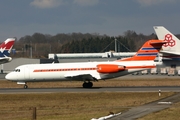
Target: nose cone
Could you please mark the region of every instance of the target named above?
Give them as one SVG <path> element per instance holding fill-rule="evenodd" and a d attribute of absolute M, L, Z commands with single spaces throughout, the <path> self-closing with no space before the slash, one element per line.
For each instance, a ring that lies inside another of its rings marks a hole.
<path fill-rule="evenodd" d="M 5 79 L 10 80 L 14 80 L 12 73 L 8 73 L 5 77 Z"/>

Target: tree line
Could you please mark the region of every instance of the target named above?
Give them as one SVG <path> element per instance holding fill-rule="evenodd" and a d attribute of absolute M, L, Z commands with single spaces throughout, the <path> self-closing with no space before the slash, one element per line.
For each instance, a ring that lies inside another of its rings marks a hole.
<path fill-rule="evenodd" d="M 134 52 L 138 50 L 142 45 L 144 42 L 150 39 L 157 39 L 157 35 L 153 33 L 149 35 L 139 34 L 138 34 L 134 31 L 129 30 L 125 32 L 124 33 L 124 34 L 119 36 L 113 37 L 106 35 L 100 35 L 96 33 L 92 34 L 88 33 L 84 34 L 83 33 L 59 34 L 53 36 L 53 35 L 39 33 L 35 33 L 32 35 L 27 35 L 23 37 L 21 37 L 18 41 L 17 39 L 13 48 L 17 51 L 16 52 L 11 54 L 11 56 L 16 57 L 29 57 L 32 50 L 32 57 L 35 58 L 47 58 L 49 53 L 99 53 L 103 52 L 114 51 L 115 49 L 115 41 L 117 41 L 117 52 Z"/>

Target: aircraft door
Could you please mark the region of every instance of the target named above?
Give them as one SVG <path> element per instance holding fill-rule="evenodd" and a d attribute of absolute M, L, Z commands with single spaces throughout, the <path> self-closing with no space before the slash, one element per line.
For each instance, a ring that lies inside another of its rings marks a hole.
<path fill-rule="evenodd" d="M 25 79 L 29 79 L 30 78 L 29 71 L 30 73 L 28 66 L 25 66 L 24 73 L 24 77 Z"/>

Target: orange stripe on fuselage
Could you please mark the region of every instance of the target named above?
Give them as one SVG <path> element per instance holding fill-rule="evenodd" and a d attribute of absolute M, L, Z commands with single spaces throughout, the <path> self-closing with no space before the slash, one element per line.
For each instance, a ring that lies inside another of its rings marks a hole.
<path fill-rule="evenodd" d="M 34 72 L 51 72 L 64 71 L 76 71 L 89 70 L 97 70 L 97 68 L 64 68 L 60 69 L 40 69 L 32 71 Z"/>
<path fill-rule="evenodd" d="M 96 68 L 64 68 L 60 69 L 37 69 L 32 72 L 56 72 L 71 71 L 78 71 L 93 70 L 99 70 Z M 151 69 L 149 68 L 154 68 L 157 66 L 126 66 L 126 70 L 129 69 L 140 69 L 144 68 Z"/>

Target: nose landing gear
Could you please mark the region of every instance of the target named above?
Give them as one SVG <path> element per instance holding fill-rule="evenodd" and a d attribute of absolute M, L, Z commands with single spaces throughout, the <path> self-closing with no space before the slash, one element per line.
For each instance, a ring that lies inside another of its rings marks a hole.
<path fill-rule="evenodd" d="M 28 87 L 27 83 L 25 82 L 20 82 L 22 81 L 16 83 L 19 84 L 23 84 L 24 85 L 24 89 L 27 89 Z"/>

